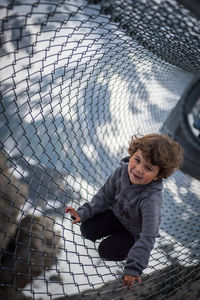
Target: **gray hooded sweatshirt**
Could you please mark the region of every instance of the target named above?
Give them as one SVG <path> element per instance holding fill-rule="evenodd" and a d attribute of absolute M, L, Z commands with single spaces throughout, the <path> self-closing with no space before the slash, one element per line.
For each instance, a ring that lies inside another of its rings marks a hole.
<path fill-rule="evenodd" d="M 124 271 L 124 274 L 135 276 L 141 275 L 142 271 L 147 267 L 150 255 L 150 253 L 154 246 L 156 237 L 158 236 L 159 228 L 161 217 L 162 193 L 163 185 L 162 180 L 154 181 L 145 185 L 136 185 L 131 183 L 129 179 L 128 168 L 128 160 L 126 157 L 125 164 L 122 160 L 122 165 L 115 170 L 96 194 L 91 201 L 79 207 L 77 211 L 83 222 L 95 215 L 103 212 L 108 209 L 112 210 L 114 214 L 124 226 L 133 236 L 135 242 L 128 254 Z"/>

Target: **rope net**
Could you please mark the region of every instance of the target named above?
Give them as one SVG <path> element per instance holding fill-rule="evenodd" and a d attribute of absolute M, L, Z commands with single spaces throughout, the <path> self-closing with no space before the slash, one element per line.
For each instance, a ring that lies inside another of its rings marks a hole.
<path fill-rule="evenodd" d="M 81 238 L 80 225 L 72 225 L 71 220 L 64 212 L 67 205 L 77 207 L 84 202 L 89 201 L 127 153 L 127 147 L 132 135 L 138 132 L 142 134 L 164 132 L 182 142 L 183 126 L 176 135 L 172 128 L 176 128 L 182 111 L 175 111 L 188 88 L 198 79 L 200 60 L 198 16 L 177 1 L 112 0 L 108 1 L 26 0 L 7 1 L 2 0 L 0 13 L 1 19 L 1 60 L 0 64 L 1 84 L 1 115 L 0 190 L 1 194 L 0 209 L 0 293 L 1 299 L 180 299 L 200 299 L 199 280 L 199 221 L 200 201 L 199 177 L 188 174 L 184 169 L 176 172 L 164 184 L 162 215 L 160 235 L 152 252 L 149 263 L 142 276 L 143 283 L 131 290 L 122 286 L 121 279 L 125 262 L 107 262 L 99 258 L 97 250 L 98 244 Z M 190 150 L 193 143 L 199 152 L 199 139 L 190 137 L 184 151 Z M 165 125 L 175 110 L 169 126 Z M 191 163 L 195 156 L 189 155 Z M 198 159 L 192 163 L 198 166 Z"/>

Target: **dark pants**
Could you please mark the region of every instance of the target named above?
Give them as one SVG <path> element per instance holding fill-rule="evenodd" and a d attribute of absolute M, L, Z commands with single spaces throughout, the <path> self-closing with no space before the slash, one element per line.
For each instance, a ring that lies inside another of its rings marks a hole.
<path fill-rule="evenodd" d="M 130 232 L 125 228 L 115 216 L 111 210 L 106 210 L 105 212 L 94 216 L 94 217 L 89 219 L 81 224 L 81 232 L 84 238 L 88 239 L 94 242 L 98 239 L 105 237 L 107 237 L 100 242 L 98 249 L 99 255 L 103 258 L 107 260 L 112 260 L 117 261 L 124 260 L 127 256 L 130 249 L 134 243 L 134 239 Z"/>

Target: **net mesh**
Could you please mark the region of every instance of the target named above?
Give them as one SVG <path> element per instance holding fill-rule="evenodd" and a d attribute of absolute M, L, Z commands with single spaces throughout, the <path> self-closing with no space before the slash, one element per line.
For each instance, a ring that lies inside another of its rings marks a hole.
<path fill-rule="evenodd" d="M 166 299 L 196 299 L 200 298 L 199 279 L 199 228 L 200 192 L 198 179 L 178 170 L 164 184 L 162 215 L 160 235 L 152 252 L 149 264 L 142 277 L 143 283 L 130 290 L 122 286 L 121 279 L 125 262 L 105 262 L 98 257 L 97 244 L 82 238 L 79 225 L 72 225 L 69 216 L 64 213 L 65 207 L 71 205 L 75 207 L 90 200 L 109 175 L 118 165 L 121 158 L 127 155 L 127 148 L 132 135 L 162 132 L 163 126 L 179 103 L 186 90 L 199 76 L 200 51 L 199 46 L 199 21 L 196 15 L 177 1 L 116 0 L 112 1 L 32 1 L 3 1 L 1 3 L 1 59 L 0 66 L 1 88 L 1 114 L 0 191 L 1 195 L 0 208 L 0 295 L 2 299 Z M 171 125 L 176 124 L 176 118 L 172 118 Z"/>

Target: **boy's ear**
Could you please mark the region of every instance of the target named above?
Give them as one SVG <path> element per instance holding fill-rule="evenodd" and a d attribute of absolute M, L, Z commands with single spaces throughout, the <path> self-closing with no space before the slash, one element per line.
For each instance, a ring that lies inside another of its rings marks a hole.
<path fill-rule="evenodd" d="M 155 176 L 154 181 L 158 181 L 160 179 L 159 176 L 159 172 L 156 177 Z"/>

